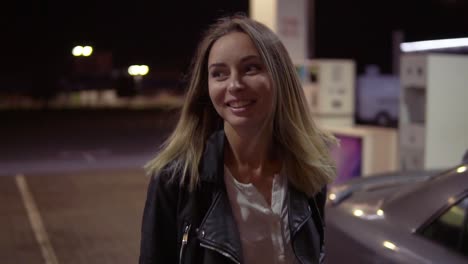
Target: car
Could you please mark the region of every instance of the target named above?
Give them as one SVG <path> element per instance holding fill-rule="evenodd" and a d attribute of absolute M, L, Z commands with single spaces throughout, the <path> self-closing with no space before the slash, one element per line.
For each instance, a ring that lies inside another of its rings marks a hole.
<path fill-rule="evenodd" d="M 330 187 L 328 191 L 328 197 L 325 208 L 326 234 L 326 249 L 327 263 L 442 263 L 468 263 L 468 160 L 460 165 L 448 170 L 402 172 L 385 174 L 368 177 L 363 177 Z"/>

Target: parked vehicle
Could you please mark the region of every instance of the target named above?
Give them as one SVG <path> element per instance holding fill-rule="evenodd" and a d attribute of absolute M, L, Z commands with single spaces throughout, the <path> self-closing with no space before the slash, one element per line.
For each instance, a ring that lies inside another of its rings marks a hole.
<path fill-rule="evenodd" d="M 366 69 L 366 73 L 357 77 L 356 92 L 356 118 L 359 123 L 390 127 L 397 127 L 399 116 L 399 106 L 400 80 L 398 76 L 394 75 L 385 75 L 379 73 L 379 69 L 374 66 L 368 66 Z"/>
<path fill-rule="evenodd" d="M 328 263 L 447 263 L 455 264 L 460 263 L 468 263 L 468 161 L 461 165 L 446 171 L 432 171 L 404 172 L 356 179 L 330 188 L 326 209 L 327 255 Z"/>

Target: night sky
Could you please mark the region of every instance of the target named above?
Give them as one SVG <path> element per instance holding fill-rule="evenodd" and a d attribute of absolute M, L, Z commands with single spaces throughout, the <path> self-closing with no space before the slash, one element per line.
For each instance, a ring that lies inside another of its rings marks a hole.
<path fill-rule="evenodd" d="M 356 60 L 361 72 L 366 64 L 377 64 L 385 72 L 389 73 L 391 69 L 392 50 L 392 31 L 401 30 L 404 35 L 404 41 L 417 41 L 433 39 L 468 37 L 468 0 L 383 0 L 377 1 L 360 0 L 354 1 L 324 0 L 317 3 L 317 35 L 316 52 L 318 57 L 335 57 L 352 58 Z"/>
<path fill-rule="evenodd" d="M 206 27 L 218 17 L 237 12 L 248 12 L 249 1 L 245 0 L 167 1 L 145 1 L 141 0 L 125 1 L 108 0 L 92 1 L 71 1 L 17 1 L 2 9 L 3 39 L 2 46 L 4 51 L 0 84 L 6 80 L 18 80 L 32 82 L 29 77 L 35 78 L 45 75 L 52 79 L 61 74 L 66 74 L 71 58 L 71 47 L 80 44 L 88 44 L 93 46 L 96 51 L 112 51 L 114 67 L 124 67 L 136 63 L 145 63 L 154 68 L 165 69 L 182 73 L 186 72 L 197 43 Z M 391 56 L 392 30 L 403 30 L 406 41 L 453 37 L 468 37 L 468 0 L 427 0 L 423 1 L 383 0 L 379 1 L 357 0 L 353 1 L 337 0 L 317 0 L 316 5 L 316 43 L 312 48 L 318 58 L 351 58 L 356 60 L 360 73 L 366 64 L 378 64 L 384 73 L 391 70 Z"/>

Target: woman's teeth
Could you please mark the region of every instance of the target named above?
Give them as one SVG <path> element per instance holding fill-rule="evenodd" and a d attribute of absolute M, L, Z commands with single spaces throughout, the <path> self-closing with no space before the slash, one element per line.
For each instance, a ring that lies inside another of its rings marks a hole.
<path fill-rule="evenodd" d="M 231 102 L 228 104 L 230 107 L 237 108 L 241 108 L 251 104 L 254 101 L 248 100 L 250 101 L 239 101 Z"/>

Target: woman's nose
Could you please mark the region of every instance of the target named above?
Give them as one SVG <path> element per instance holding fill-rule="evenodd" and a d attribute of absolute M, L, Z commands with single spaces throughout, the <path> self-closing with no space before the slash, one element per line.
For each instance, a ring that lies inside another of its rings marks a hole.
<path fill-rule="evenodd" d="M 233 75 L 228 85 L 228 90 L 232 92 L 240 90 L 240 89 L 244 88 L 244 86 L 239 78 L 239 76 L 235 75 Z"/>

